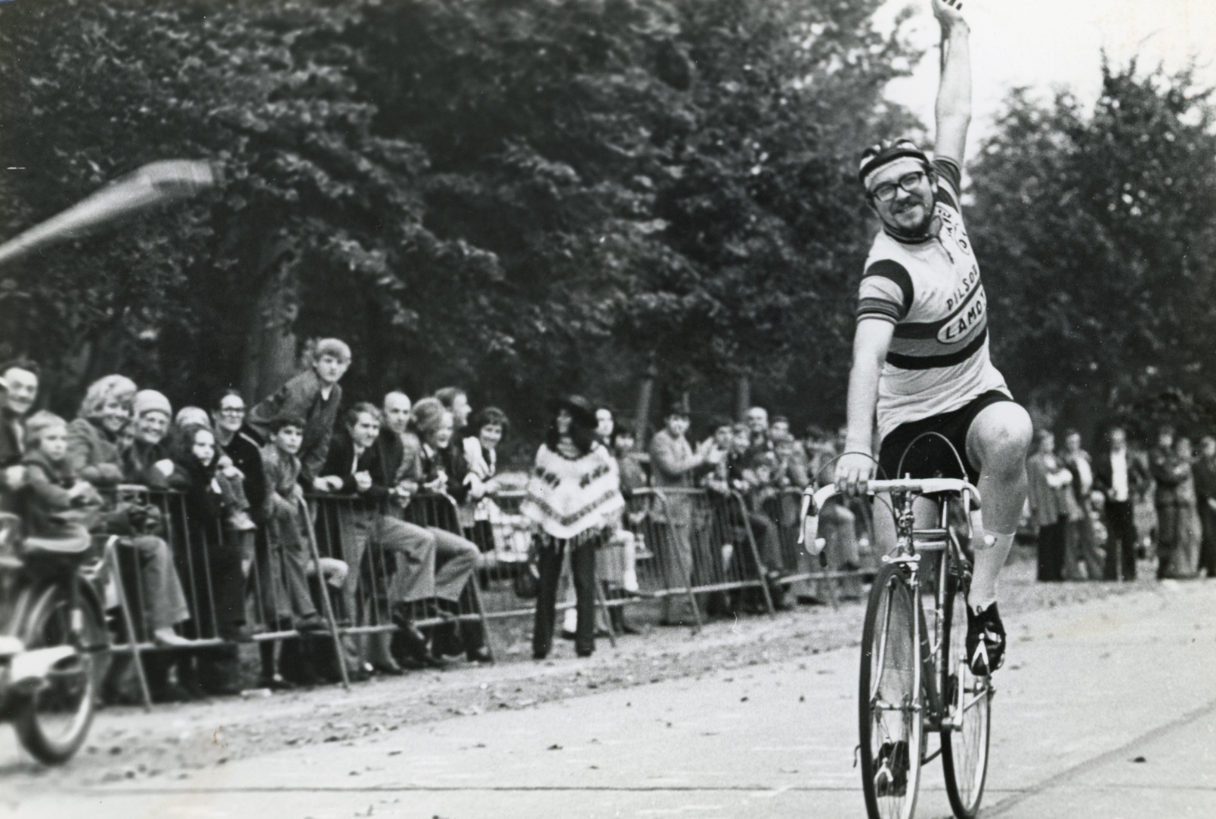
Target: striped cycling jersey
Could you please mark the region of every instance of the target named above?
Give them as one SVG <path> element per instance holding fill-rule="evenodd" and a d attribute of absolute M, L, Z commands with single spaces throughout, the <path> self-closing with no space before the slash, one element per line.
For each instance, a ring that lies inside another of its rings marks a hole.
<path fill-rule="evenodd" d="M 884 437 L 900 425 L 959 409 L 983 393 L 993 390 L 1009 393 L 1002 375 L 990 361 L 987 328 L 986 298 L 977 263 L 962 220 L 959 203 L 961 172 L 957 162 L 939 157 L 932 162 L 938 178 L 934 223 L 941 222 L 938 234 L 915 242 L 898 239 L 883 230 L 874 240 L 859 289 L 858 319 L 881 319 L 895 324 L 894 334 L 880 378 L 877 411 L 879 434 Z"/>

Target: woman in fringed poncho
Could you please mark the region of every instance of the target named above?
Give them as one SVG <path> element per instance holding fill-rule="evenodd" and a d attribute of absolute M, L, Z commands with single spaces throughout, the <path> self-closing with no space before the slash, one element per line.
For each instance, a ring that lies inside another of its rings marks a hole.
<path fill-rule="evenodd" d="M 586 657 L 594 651 L 596 550 L 619 524 L 624 502 L 620 492 L 617 464 L 606 448 L 595 440 L 595 416 L 593 407 L 581 396 L 570 396 L 555 403 L 553 420 L 538 452 L 521 511 L 541 529 L 541 546 L 538 559 L 539 579 L 532 652 L 535 659 L 544 659 L 552 648 L 557 588 L 564 553 L 568 548 L 577 598 L 578 624 L 575 641 L 576 654 Z"/>

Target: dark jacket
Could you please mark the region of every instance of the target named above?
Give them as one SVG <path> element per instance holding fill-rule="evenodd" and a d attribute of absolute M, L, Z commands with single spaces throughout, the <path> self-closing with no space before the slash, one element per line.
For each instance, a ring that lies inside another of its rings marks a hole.
<path fill-rule="evenodd" d="M 1181 501 L 1178 495 L 1179 486 L 1190 477 L 1190 469 L 1188 464 L 1170 450 L 1156 447 L 1150 452 L 1150 472 L 1156 484 L 1155 503 L 1159 506 L 1177 506 Z"/>
<path fill-rule="evenodd" d="M 215 463 L 205 466 L 191 455 L 179 453 L 175 459 L 175 471 L 167 480 L 167 486 L 184 494 L 183 500 L 186 520 L 191 538 L 197 541 L 200 537 L 210 548 L 219 543 L 223 510 L 223 497 L 215 481 L 216 467 Z"/>
<path fill-rule="evenodd" d="M 163 441 L 156 444 L 149 444 L 136 439 L 129 448 L 121 454 L 125 482 L 145 486 L 150 489 L 161 490 L 169 488 L 169 479 L 155 464 L 170 457 L 167 446 Z"/>
<path fill-rule="evenodd" d="M 1193 464 L 1193 470 L 1195 487 L 1200 503 L 1206 504 L 1207 500 L 1216 498 L 1216 458 L 1210 459 L 1202 456 Z"/>
<path fill-rule="evenodd" d="M 342 387 L 335 383 L 327 400 L 321 396 L 322 384 L 315 371 L 309 369 L 293 377 L 280 390 L 264 399 L 250 410 L 246 421 L 264 441 L 269 438 L 269 423 L 278 417 L 293 416 L 305 421 L 302 445 L 299 454 L 301 468 L 299 480 L 307 489 L 311 489 L 314 479 L 322 475 L 342 398 Z"/>
<path fill-rule="evenodd" d="M 457 503 L 464 503 L 470 491 L 470 486 L 464 480 L 468 470 L 462 451 L 450 443 L 448 447 L 436 451 L 426 445 L 422 446 L 419 456 L 422 472 L 422 484 L 431 483 L 437 476 L 441 468 L 447 476 L 446 491 Z"/>
<path fill-rule="evenodd" d="M 77 418 L 68 425 L 68 458 L 77 475 L 99 488 L 112 487 L 124 481 L 124 470 L 118 443 L 110 433 L 93 420 L 84 418 Z"/>
<path fill-rule="evenodd" d="M 20 464 L 23 457 L 23 449 L 19 435 L 21 420 L 6 407 L 0 410 L 0 469 L 6 468 Z"/>
<path fill-rule="evenodd" d="M 261 442 L 255 439 L 251 433 L 243 428 L 226 445 L 220 447 L 233 463 L 244 475 L 243 486 L 246 498 L 250 505 L 249 513 L 259 523 L 263 521 L 266 501 L 266 483 L 260 450 Z"/>
<path fill-rule="evenodd" d="M 1093 465 L 1088 453 L 1083 450 L 1073 453 L 1066 452 L 1062 455 L 1061 459 L 1072 475 L 1072 482 L 1070 486 L 1073 497 L 1082 509 L 1089 509 L 1089 493 L 1094 487 L 1096 480 L 1093 476 Z M 1081 470 L 1078 465 L 1078 460 L 1083 460 L 1090 464 L 1091 485 L 1087 487 L 1083 485 Z"/>
<path fill-rule="evenodd" d="M 1129 497 L 1129 502 L 1144 494 L 1150 479 L 1148 469 L 1141 457 L 1127 450 L 1126 455 L 1128 475 Z M 1113 486 L 1112 468 L 1109 449 L 1094 457 L 1092 463 L 1094 478 L 1094 487 L 1105 494 L 1109 501 Z"/>
<path fill-rule="evenodd" d="M 11 421 L 13 416 L 5 407 L 0 413 L 0 470 L 21 464 L 22 458 L 22 451 L 18 437 L 18 433 Z M 3 475 L 0 475 L 0 511 L 12 512 L 17 510 L 20 501 L 17 496 L 16 487 L 9 487 Z"/>
<path fill-rule="evenodd" d="M 360 454 L 358 463 L 354 465 L 354 444 L 348 431 L 343 427 L 336 432 L 329 447 L 329 454 L 321 471 L 320 476 L 336 475 L 344 481 L 340 493 L 359 496 L 367 508 L 377 507 L 388 498 L 389 490 L 396 485 L 395 477 L 400 461 L 400 443 L 398 439 L 396 448 L 382 433 L 375 442 Z M 372 483 L 369 489 L 359 493 L 354 476 L 356 471 L 365 471 L 370 474 Z"/>

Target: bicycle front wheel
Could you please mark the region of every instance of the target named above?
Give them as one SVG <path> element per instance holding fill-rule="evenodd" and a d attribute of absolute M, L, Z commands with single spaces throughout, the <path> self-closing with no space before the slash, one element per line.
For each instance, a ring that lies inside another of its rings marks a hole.
<path fill-rule="evenodd" d="M 958 581 L 952 578 L 948 587 L 945 601 L 941 663 L 941 686 L 946 714 L 941 736 L 943 766 L 948 797 L 957 819 L 973 819 L 977 816 L 985 784 L 989 753 L 991 690 L 989 677 L 978 677 L 971 672 L 965 652 L 966 616 L 965 590 L 958 587 Z"/>
<path fill-rule="evenodd" d="M 860 752 L 864 796 L 870 819 L 910 819 L 915 809 L 923 752 L 923 718 L 924 694 L 919 671 L 919 648 L 915 641 L 913 597 L 901 568 L 889 565 L 879 570 L 870 593 L 863 627 L 859 694 Z"/>
<path fill-rule="evenodd" d="M 96 682 L 92 646 L 105 643 L 105 630 L 95 610 L 83 601 L 78 609 L 80 616 L 79 630 L 74 629 L 70 589 L 63 582 L 46 586 L 38 595 L 21 630 L 21 636 L 28 650 L 74 645 L 78 652 L 51 669 L 44 685 L 19 704 L 14 719 L 14 726 L 22 743 L 33 756 L 47 764 L 58 764 L 70 759 L 84 741 L 93 720 Z"/>

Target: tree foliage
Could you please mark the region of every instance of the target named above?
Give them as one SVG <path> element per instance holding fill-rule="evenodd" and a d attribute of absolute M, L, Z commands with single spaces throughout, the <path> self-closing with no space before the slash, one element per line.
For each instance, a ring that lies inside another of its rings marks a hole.
<path fill-rule="evenodd" d="M 903 112 L 882 102 L 882 88 L 912 57 L 897 35 L 881 38 L 868 21 L 879 1 L 747 0 L 482 0 L 159 2 L 49 0 L 0 8 L 0 68 L 10 80 L 0 98 L 0 149 L 12 171 L 0 179 L 3 230 L 10 235 L 73 202 L 102 182 L 152 159 L 180 156 L 211 158 L 225 169 L 223 191 L 210 199 L 125 226 L 121 232 L 47 253 L 5 273 L 0 302 L 4 341 L 51 362 L 58 401 L 68 410 L 88 379 L 117 368 L 192 402 L 231 382 L 262 393 L 285 375 L 301 338 L 335 333 L 354 343 L 351 395 L 369 397 L 390 384 L 418 393 L 455 380 L 529 418 L 558 387 L 582 389 L 614 402 L 652 356 L 672 389 L 717 382 L 709 400 L 724 409 L 722 378 L 749 372 L 760 393 L 787 398 L 811 384 L 826 398 L 844 382 L 853 286 L 870 236 L 853 177 L 856 146 L 911 127 Z"/>
<path fill-rule="evenodd" d="M 1196 88 L 1191 73 L 1140 72 L 1135 62 L 1121 68 L 1104 65 L 1102 92 L 1092 112 L 1084 112 L 1075 98 L 1063 92 L 1044 105 L 1024 91 L 1014 92 L 994 134 L 972 167 L 975 206 L 971 222 L 992 298 L 994 356 L 1018 392 L 1054 413 L 1061 412 L 1083 422 L 1098 419 L 1121 406 L 1168 389 L 1197 390 L 1210 381 L 1216 362 L 1216 276 L 1216 138 L 1210 93 Z"/>

